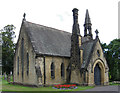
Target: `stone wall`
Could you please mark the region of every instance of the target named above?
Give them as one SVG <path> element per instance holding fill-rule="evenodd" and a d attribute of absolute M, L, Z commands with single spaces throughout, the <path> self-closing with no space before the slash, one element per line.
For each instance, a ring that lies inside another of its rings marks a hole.
<path fill-rule="evenodd" d="M 46 72 L 45 70 L 46 74 L 46 85 L 60 84 L 65 83 L 66 83 L 67 77 L 67 69 L 69 62 L 70 59 L 69 58 L 57 57 L 45 57 L 45 66 L 46 70 L 45 68 Z M 55 77 L 53 80 L 51 77 L 51 64 L 53 61 L 55 68 Z M 61 77 L 61 64 L 64 63 L 64 73 L 65 71 L 64 77 Z"/>
<path fill-rule="evenodd" d="M 82 74 L 80 74 L 80 70 L 78 69 L 74 69 L 76 70 L 72 70 L 71 73 L 71 79 L 70 83 L 76 83 L 82 85 L 83 81 L 82 83 L 83 80 L 82 79 Z"/>
<path fill-rule="evenodd" d="M 90 61 L 90 63 L 87 69 L 88 71 L 88 77 L 89 75 L 88 80 L 88 85 L 94 85 L 94 69 L 97 63 L 98 65 L 99 63 L 99 67 L 101 68 L 101 84 L 104 85 L 108 85 L 109 83 L 108 73 L 109 69 L 105 58 L 103 52 L 103 51 L 99 42 L 99 40 L 96 44 L 96 45 L 92 54 L 90 55 L 92 55 Z"/>
<path fill-rule="evenodd" d="M 21 29 L 17 45 L 16 50 L 16 52 L 14 58 L 14 82 L 19 83 L 26 84 L 37 85 L 37 80 L 35 68 L 35 56 L 36 56 L 33 50 L 33 48 L 27 34 L 25 30 L 25 27 L 23 26 L 21 26 Z M 24 71 L 23 80 L 22 77 L 22 71 L 21 56 L 21 42 L 23 37 L 24 41 Z M 27 52 L 29 55 L 29 72 L 27 76 L 27 73 Z M 19 58 L 19 75 L 18 72 L 18 56 Z"/>
<path fill-rule="evenodd" d="M 66 83 L 67 77 L 67 69 L 69 62 L 69 58 L 59 57 L 46 56 L 44 57 L 37 57 L 36 62 L 36 64 L 40 66 L 40 70 L 41 70 L 42 77 L 39 77 L 39 82 L 38 80 L 39 85 L 44 85 L 44 82 L 46 86 L 47 85 L 59 84 Z M 51 65 L 53 61 L 55 68 L 55 77 L 53 80 L 51 77 Z M 65 77 L 61 77 L 61 64 L 64 63 L 64 73 L 65 71 L 64 76 Z M 45 70 L 45 76 L 44 73 L 44 68 Z M 44 66 L 45 63 L 45 68 Z M 44 81 L 45 78 L 45 82 Z"/>

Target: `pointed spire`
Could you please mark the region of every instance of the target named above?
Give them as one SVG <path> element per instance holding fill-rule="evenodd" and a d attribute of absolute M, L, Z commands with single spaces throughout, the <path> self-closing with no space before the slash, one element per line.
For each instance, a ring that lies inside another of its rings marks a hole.
<path fill-rule="evenodd" d="M 92 40 L 92 30 L 91 25 L 92 27 L 91 21 L 89 15 L 88 9 L 87 8 L 85 17 L 84 30 L 84 36 L 86 37 L 87 36 L 91 37 Z"/>
<path fill-rule="evenodd" d="M 89 15 L 88 8 L 86 11 L 85 23 L 86 24 L 91 23 L 91 21 Z"/>

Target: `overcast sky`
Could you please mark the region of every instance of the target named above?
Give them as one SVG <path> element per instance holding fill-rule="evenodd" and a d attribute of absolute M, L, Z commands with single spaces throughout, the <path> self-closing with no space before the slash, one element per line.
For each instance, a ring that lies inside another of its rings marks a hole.
<path fill-rule="evenodd" d="M 84 24 L 85 16 L 86 9 L 88 9 L 92 24 L 92 31 L 94 39 L 95 37 L 95 30 L 98 29 L 101 42 L 106 43 L 108 44 L 110 41 L 116 38 L 118 38 L 118 1 L 120 0 L 1 0 L 0 3 L 0 13 L 1 11 L 0 20 L 0 29 L 9 24 L 13 24 L 16 28 L 15 32 L 17 37 L 16 36 L 15 42 L 16 42 L 18 38 L 17 39 L 20 29 L 20 27 L 22 22 L 24 11 L 26 14 L 26 20 L 31 22 L 55 28 L 66 31 L 71 33 L 72 31 L 73 20 L 72 11 L 73 8 L 78 8 L 79 10 L 79 18 L 78 16 L 80 28 L 80 32 L 83 37 L 84 33 L 84 29 L 83 24 Z"/>

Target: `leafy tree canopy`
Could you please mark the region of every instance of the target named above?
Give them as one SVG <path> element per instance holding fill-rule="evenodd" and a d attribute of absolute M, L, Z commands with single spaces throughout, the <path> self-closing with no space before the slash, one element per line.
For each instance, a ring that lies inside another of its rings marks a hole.
<path fill-rule="evenodd" d="M 13 41 L 14 37 L 15 39 L 15 34 L 14 29 L 15 31 L 15 26 L 13 25 L 8 25 L 6 26 L 1 30 L 2 32 L 1 31 L 2 35 L 2 70 L 3 74 L 5 71 L 8 75 L 9 74 L 11 73 L 9 72 L 13 70 L 13 60 L 15 49 L 15 45 Z"/>
<path fill-rule="evenodd" d="M 101 44 L 106 58 L 109 68 L 109 71 L 110 75 L 108 76 L 112 77 L 109 79 L 114 80 L 120 80 L 120 39 L 115 39 L 111 41 L 108 45 L 105 43 Z"/>

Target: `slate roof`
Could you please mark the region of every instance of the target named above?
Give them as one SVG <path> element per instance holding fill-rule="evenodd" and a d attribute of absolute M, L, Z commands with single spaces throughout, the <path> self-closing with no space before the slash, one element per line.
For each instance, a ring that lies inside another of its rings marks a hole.
<path fill-rule="evenodd" d="M 54 28 L 48 27 L 41 25 L 33 23 L 26 21 L 25 20 L 24 25 L 26 28 L 26 32 L 27 32 L 29 36 L 33 47 L 35 52 L 36 52 L 36 54 L 50 55 L 57 56 L 70 57 L 71 41 L 71 36 L 72 34 L 68 32 L 62 31 Z M 93 49 L 96 42 L 96 38 L 95 40 L 90 40 L 86 37 L 82 37 L 82 46 L 79 48 L 83 49 L 83 61 L 82 68 L 85 68 L 87 65 L 89 61 L 90 57 L 91 54 Z"/>
<path fill-rule="evenodd" d="M 87 41 L 85 43 L 84 42 L 80 48 L 83 49 L 83 63 L 81 67 L 81 68 L 85 68 L 89 63 L 90 57 L 91 59 L 91 53 L 92 55 L 93 51 L 95 45 L 98 40 L 96 38 L 95 40 Z"/>
<path fill-rule="evenodd" d="M 27 29 L 25 30 L 27 31 L 31 41 L 32 45 L 33 46 L 36 53 L 39 54 L 50 55 L 59 56 L 70 57 L 70 53 L 71 41 L 71 33 L 70 33 L 56 29 L 49 27 L 45 27 L 47 26 L 40 25 L 26 21 L 25 20 L 24 24 Z"/>

